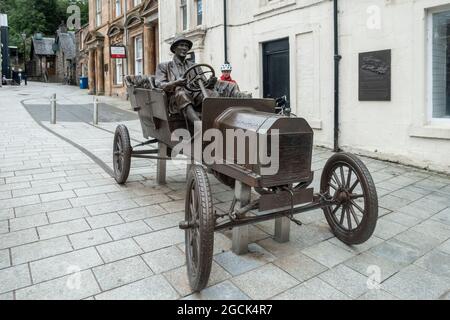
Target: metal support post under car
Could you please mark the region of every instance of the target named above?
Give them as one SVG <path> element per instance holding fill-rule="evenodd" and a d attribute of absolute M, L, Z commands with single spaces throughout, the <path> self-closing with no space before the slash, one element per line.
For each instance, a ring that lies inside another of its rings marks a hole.
<path fill-rule="evenodd" d="M 249 229 L 248 225 L 233 228 L 232 233 L 232 251 L 238 255 L 242 255 L 248 253 L 248 248 L 249 236 L 248 238 Z M 235 189 L 235 196 L 237 200 L 240 204 L 240 209 L 246 206 L 250 203 L 251 199 L 251 187 L 248 186 L 236 180 Z"/>

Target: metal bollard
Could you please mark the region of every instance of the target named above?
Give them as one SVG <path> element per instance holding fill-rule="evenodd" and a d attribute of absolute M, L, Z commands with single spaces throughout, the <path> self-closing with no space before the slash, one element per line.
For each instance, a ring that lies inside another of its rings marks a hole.
<path fill-rule="evenodd" d="M 98 125 L 98 98 L 96 97 L 94 97 L 94 106 L 93 123 L 94 125 Z"/>
<path fill-rule="evenodd" d="M 50 100 L 51 102 L 51 124 L 56 124 L 56 94 L 53 94 Z"/>

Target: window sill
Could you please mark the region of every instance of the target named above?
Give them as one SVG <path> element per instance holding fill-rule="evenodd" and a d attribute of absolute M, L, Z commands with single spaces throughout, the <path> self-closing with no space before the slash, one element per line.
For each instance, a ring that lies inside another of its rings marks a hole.
<path fill-rule="evenodd" d="M 296 0 L 285 0 L 287 1 L 282 1 L 272 4 L 265 5 L 264 7 L 259 8 L 255 14 L 254 13 L 254 17 L 258 17 L 263 15 L 272 13 L 278 10 L 280 10 L 291 6 L 296 5 Z"/>
<path fill-rule="evenodd" d="M 450 140 L 450 124 L 442 124 L 440 125 L 435 125 L 415 126 L 411 126 L 409 130 L 409 134 L 411 137 L 420 138 L 437 139 Z"/>

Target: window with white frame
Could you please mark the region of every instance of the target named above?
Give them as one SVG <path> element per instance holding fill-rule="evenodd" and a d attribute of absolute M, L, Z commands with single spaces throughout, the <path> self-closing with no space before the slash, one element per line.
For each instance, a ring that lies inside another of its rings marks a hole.
<path fill-rule="evenodd" d="M 134 49 L 135 55 L 135 75 L 142 75 L 143 73 L 143 47 L 142 36 L 139 36 L 135 38 L 135 45 Z"/>
<path fill-rule="evenodd" d="M 203 1 L 201 0 L 196 0 L 196 8 L 197 22 L 197 26 L 202 25 L 203 21 Z"/>
<path fill-rule="evenodd" d="M 142 0 L 133 0 L 133 5 L 136 6 L 142 3 Z"/>
<path fill-rule="evenodd" d="M 115 69 L 114 80 L 116 85 L 120 85 L 123 84 L 123 59 L 115 59 Z"/>
<path fill-rule="evenodd" d="M 429 17 L 429 43 L 430 75 L 430 85 L 429 87 L 431 92 L 430 97 L 431 118 L 436 119 L 450 119 L 450 32 L 450 10 L 445 11 L 435 12 L 430 12 Z"/>
<path fill-rule="evenodd" d="M 180 0 L 180 9 L 181 27 L 182 28 L 181 30 L 183 31 L 188 29 L 188 15 L 187 0 Z"/>
<path fill-rule="evenodd" d="M 115 16 L 118 17 L 122 14 L 121 5 L 121 0 L 115 0 Z"/>
<path fill-rule="evenodd" d="M 102 22 L 102 0 L 96 0 L 96 25 L 97 27 L 101 26 Z"/>

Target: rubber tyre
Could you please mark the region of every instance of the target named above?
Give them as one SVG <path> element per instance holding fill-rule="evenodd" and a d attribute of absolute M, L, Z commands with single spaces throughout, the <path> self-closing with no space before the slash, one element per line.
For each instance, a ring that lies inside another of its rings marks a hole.
<path fill-rule="evenodd" d="M 338 165 L 343 164 L 351 168 L 354 173 L 356 173 L 363 191 L 365 204 L 364 215 L 359 226 L 351 231 L 345 229 L 334 220 L 332 216 L 332 212 L 330 207 L 323 208 L 327 221 L 336 237 L 347 245 L 356 245 L 364 243 L 372 236 L 377 224 L 378 214 L 378 198 L 376 188 L 371 175 L 369 171 L 362 161 L 355 155 L 348 153 L 338 153 L 330 158 L 324 167 L 321 179 L 321 194 L 328 192 L 328 183 L 334 170 Z"/>
<path fill-rule="evenodd" d="M 116 130 L 114 139 L 113 152 L 114 177 L 118 184 L 125 184 L 129 176 L 131 164 L 131 156 L 132 150 L 129 132 L 126 126 L 122 125 L 119 125 Z M 116 155 L 116 152 L 119 152 L 122 151 L 122 157 Z"/>
<path fill-rule="evenodd" d="M 185 209 L 186 221 L 192 221 L 192 216 L 190 212 L 191 201 L 193 192 L 195 198 L 198 202 L 198 224 L 197 229 L 198 235 L 198 248 L 195 261 L 193 255 L 193 246 L 191 246 L 191 236 L 195 229 L 190 229 L 186 230 L 186 237 L 185 241 L 186 247 L 186 253 L 187 269 L 190 286 L 194 292 L 198 292 L 204 289 L 207 285 L 210 276 L 213 258 L 215 217 L 211 190 L 209 180 L 206 172 L 202 166 L 197 165 L 192 167 L 189 173 L 187 182 L 186 205 Z"/>

